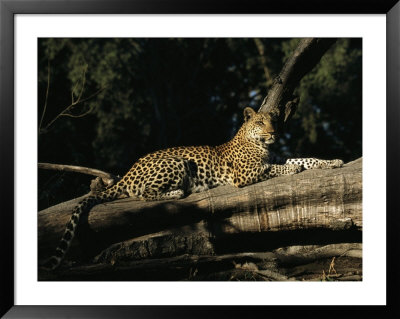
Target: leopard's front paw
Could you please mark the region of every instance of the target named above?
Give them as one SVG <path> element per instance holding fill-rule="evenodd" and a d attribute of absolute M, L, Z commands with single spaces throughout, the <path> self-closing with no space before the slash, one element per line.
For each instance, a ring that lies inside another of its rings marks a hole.
<path fill-rule="evenodd" d="M 286 164 L 286 174 L 291 175 L 296 174 L 304 170 L 304 167 L 302 165 L 292 164 Z"/>
<path fill-rule="evenodd" d="M 338 159 L 334 159 L 334 160 L 329 161 L 328 166 L 328 168 L 339 168 L 343 166 L 344 162 L 342 160 Z"/>

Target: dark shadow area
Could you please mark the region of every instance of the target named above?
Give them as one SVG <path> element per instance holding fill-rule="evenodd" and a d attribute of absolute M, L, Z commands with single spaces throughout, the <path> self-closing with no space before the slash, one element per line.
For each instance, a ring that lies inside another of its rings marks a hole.
<path fill-rule="evenodd" d="M 271 262 L 267 263 L 261 255 L 247 256 L 240 253 L 256 253 L 272 251 L 277 248 L 298 245 L 325 245 L 345 243 L 362 243 L 362 232 L 357 230 L 336 231 L 321 229 L 317 230 L 288 231 L 264 233 L 244 233 L 218 237 L 213 240 L 215 256 L 196 256 L 184 254 L 180 256 L 129 261 L 130 260 L 120 261 L 115 264 L 106 263 L 102 264 L 85 263 L 79 262 L 63 267 L 52 273 L 39 271 L 39 280 L 50 281 L 164 281 L 191 280 L 212 281 L 239 280 L 272 280 L 251 270 L 241 269 L 236 269 L 235 265 L 252 263 L 260 267 L 271 268 Z M 274 261 L 272 269 L 277 269 L 281 272 L 290 274 L 294 277 L 304 276 L 306 278 L 311 278 L 328 266 L 332 258 L 324 257 L 314 260 L 300 257 L 291 257 L 289 262 Z M 359 276 L 362 263 L 361 259 L 350 257 L 340 257 L 340 261 L 343 265 L 343 269 L 350 269 Z M 218 258 L 218 256 L 229 256 L 224 258 Z"/>
<path fill-rule="evenodd" d="M 311 230 L 279 231 L 280 232 L 244 233 L 222 236 L 214 239 L 213 243 L 215 251 L 218 254 L 236 253 L 245 251 L 247 252 L 268 251 L 287 246 L 300 245 L 325 245 L 339 243 L 362 243 L 362 232 L 355 229 L 350 230 L 336 231 L 325 229 L 313 229 Z"/>
<path fill-rule="evenodd" d="M 165 201 L 151 207 L 141 209 L 140 213 L 133 213 L 127 212 L 119 216 L 117 228 L 110 227 L 101 229 L 101 232 L 97 232 L 90 228 L 88 221 L 88 215 L 83 215 L 76 236 L 77 240 L 73 242 L 73 246 L 67 254 L 66 258 L 74 260 L 87 261 L 92 260 L 93 257 L 112 244 L 125 241 L 134 238 L 154 233 L 173 228 L 178 229 L 183 226 L 186 226 L 186 232 L 190 231 L 190 226 L 202 220 L 211 218 L 211 214 L 204 210 L 194 208 L 185 202 L 177 201 Z M 54 253 L 52 249 L 43 251 L 43 245 L 39 251 L 39 260 L 45 260 L 49 254 Z M 231 216 L 232 212 L 224 212 L 220 218 L 225 218 Z M 53 244 L 55 250 L 58 241 Z M 49 240 L 43 237 L 43 241 Z"/>
<path fill-rule="evenodd" d="M 141 210 L 140 214 L 136 214 L 128 213 L 124 214 L 123 227 L 120 223 L 117 231 L 111 228 L 103 230 L 100 234 L 90 231 L 82 230 L 80 237 L 82 242 L 90 242 L 93 244 L 92 249 L 93 255 L 95 255 L 106 247 L 113 243 L 119 242 L 173 228 L 178 228 L 184 226 L 189 226 L 207 218 L 210 214 L 204 210 L 191 207 L 187 210 L 185 203 L 175 201 L 171 202 L 164 202 L 159 204 L 155 207 Z M 176 214 L 171 214 L 170 205 L 178 206 L 178 210 Z M 88 229 L 88 224 L 85 229 Z"/>

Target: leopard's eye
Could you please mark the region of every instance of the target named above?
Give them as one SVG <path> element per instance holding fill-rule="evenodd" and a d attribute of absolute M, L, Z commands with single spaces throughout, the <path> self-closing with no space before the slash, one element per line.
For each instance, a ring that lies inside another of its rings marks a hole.
<path fill-rule="evenodd" d="M 256 124 L 259 125 L 263 125 L 265 124 L 261 121 L 257 121 Z"/>

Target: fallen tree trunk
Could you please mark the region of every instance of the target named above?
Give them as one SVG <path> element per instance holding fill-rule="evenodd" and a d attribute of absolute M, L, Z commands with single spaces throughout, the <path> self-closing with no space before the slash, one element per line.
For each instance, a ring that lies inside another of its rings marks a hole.
<path fill-rule="evenodd" d="M 122 261 L 176 256 L 185 254 L 198 255 L 215 255 L 234 252 L 264 251 L 286 246 L 361 242 L 362 218 L 362 160 L 361 158 L 339 169 L 327 170 L 309 170 L 296 175 L 275 178 L 239 189 L 227 186 L 191 195 L 183 200 L 147 202 L 125 199 L 99 205 L 92 209 L 80 232 L 79 241 L 75 240 L 69 254 L 70 258 L 80 260 L 84 255 L 89 259 L 97 255 L 96 261 L 114 264 Z M 39 212 L 38 224 L 39 248 L 39 261 L 46 259 L 54 250 L 74 207 L 80 198 L 48 208 Z"/>

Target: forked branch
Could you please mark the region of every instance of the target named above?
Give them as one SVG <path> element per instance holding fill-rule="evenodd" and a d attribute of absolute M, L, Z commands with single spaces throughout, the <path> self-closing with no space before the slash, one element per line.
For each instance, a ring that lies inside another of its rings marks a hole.
<path fill-rule="evenodd" d="M 44 133 L 48 131 L 49 127 L 57 120 L 61 117 L 65 116 L 75 118 L 80 118 L 85 116 L 92 112 L 94 108 L 93 106 L 86 111 L 82 112 L 78 114 L 74 114 L 71 112 L 74 107 L 85 102 L 89 100 L 103 91 L 106 87 L 101 88 L 89 96 L 83 99 L 83 95 L 86 81 L 86 75 L 87 67 L 83 68 L 81 79 L 76 82 L 71 92 L 71 104 L 66 107 L 42 129 L 43 120 L 47 109 L 49 91 L 50 83 L 50 63 L 48 63 L 48 70 L 47 85 L 45 103 L 39 126 L 39 135 Z M 75 92 L 79 84 L 81 82 L 79 94 L 77 94 L 77 98 L 75 98 L 76 93 Z"/>

